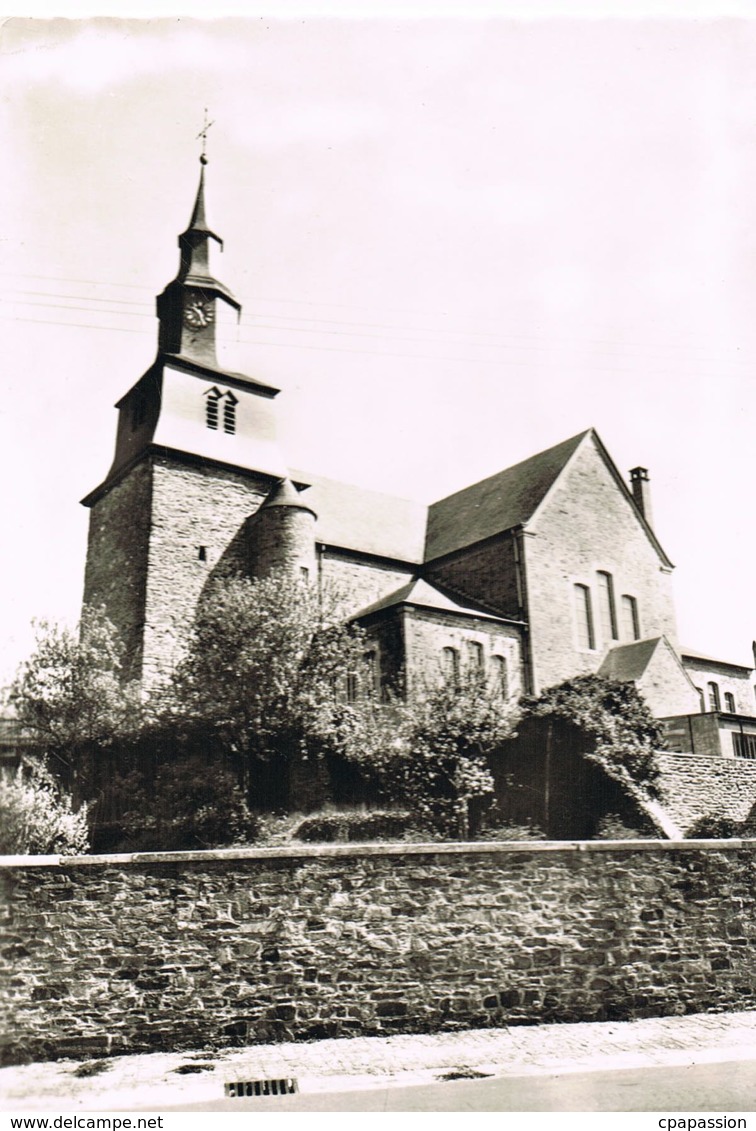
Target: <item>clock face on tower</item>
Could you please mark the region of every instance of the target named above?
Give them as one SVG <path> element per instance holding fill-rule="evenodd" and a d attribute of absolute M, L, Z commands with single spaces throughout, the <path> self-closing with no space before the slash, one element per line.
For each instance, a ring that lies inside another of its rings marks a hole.
<path fill-rule="evenodd" d="M 214 319 L 214 314 L 213 303 L 197 299 L 193 299 L 188 301 L 184 309 L 184 321 L 187 326 L 195 329 L 199 329 L 210 325 Z"/>

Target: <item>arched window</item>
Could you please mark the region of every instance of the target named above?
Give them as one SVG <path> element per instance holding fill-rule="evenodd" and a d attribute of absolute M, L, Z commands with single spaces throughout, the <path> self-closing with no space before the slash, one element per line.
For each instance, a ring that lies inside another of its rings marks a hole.
<path fill-rule="evenodd" d="M 622 625 L 622 639 L 626 641 L 636 640 L 640 639 L 640 631 L 637 601 L 635 597 L 628 595 L 623 595 L 621 599 Z"/>
<path fill-rule="evenodd" d="M 611 574 L 599 569 L 598 579 L 599 611 L 601 615 L 601 632 L 603 641 L 618 640 L 617 629 L 617 611 L 614 606 L 614 581 Z"/>
<path fill-rule="evenodd" d="M 484 658 L 483 645 L 477 641 L 468 641 L 467 644 L 469 665 L 471 674 L 482 674 L 484 669 Z"/>
<path fill-rule="evenodd" d="M 703 689 L 699 687 L 696 687 L 696 691 L 698 692 L 700 704 L 700 709 L 701 713 L 706 713 L 706 708 L 705 699 Z"/>
<path fill-rule="evenodd" d="M 595 650 L 595 638 L 591 595 L 589 587 L 585 584 L 575 583 L 574 588 L 578 642 L 579 648 Z"/>
<path fill-rule="evenodd" d="M 442 664 L 442 669 L 445 681 L 452 686 L 458 686 L 459 682 L 459 654 L 456 648 L 450 647 L 444 647 L 441 654 Z"/>
<path fill-rule="evenodd" d="M 720 696 L 718 684 L 714 682 L 709 682 L 707 685 L 709 704 L 710 710 L 714 712 L 720 712 Z"/>
<path fill-rule="evenodd" d="M 735 714 L 736 711 L 734 695 L 729 692 L 725 692 L 724 695 L 725 707 L 725 711 L 731 714 Z"/>
<path fill-rule="evenodd" d="M 500 655 L 494 655 L 491 657 L 492 675 L 492 685 L 494 689 L 498 690 L 505 699 L 509 697 L 509 687 L 508 666 L 506 658 Z"/>

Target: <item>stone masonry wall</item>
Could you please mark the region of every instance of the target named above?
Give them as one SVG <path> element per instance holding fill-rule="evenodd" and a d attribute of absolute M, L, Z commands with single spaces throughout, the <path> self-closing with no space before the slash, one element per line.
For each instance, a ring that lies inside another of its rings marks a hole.
<path fill-rule="evenodd" d="M 725 818 L 739 822 L 747 822 L 750 827 L 756 828 L 756 820 L 750 817 L 756 806 L 756 763 L 739 759 L 730 759 L 719 756 L 709 758 L 688 754 L 658 753 L 655 757 L 661 773 L 659 782 L 663 806 L 681 830 L 687 834 L 695 823 L 702 818 Z"/>
<path fill-rule="evenodd" d="M 139 676 L 141 670 L 151 504 L 152 472 L 151 463 L 145 459 L 92 505 L 90 512 L 87 557 L 84 590 L 84 606 L 103 607 L 119 633 L 125 649 L 126 673 L 131 677 Z"/>
<path fill-rule="evenodd" d="M 242 475 L 229 469 L 185 465 L 166 458 L 155 461 L 151 521 L 144 649 L 144 682 L 148 687 L 157 683 L 175 665 L 202 592 L 213 572 L 227 567 L 245 573 L 247 554 L 245 531 L 246 520 L 258 509 L 269 488 L 271 481 Z"/>
<path fill-rule="evenodd" d="M 541 1021 L 615 1019 L 756 1006 L 756 970 L 751 959 L 756 931 L 755 842 L 632 842 L 620 843 L 340 846 L 79 858 L 6 858 L 0 864 L 2 953 L 7 970 L 2 1001 L 5 1062 L 171 1048 L 187 1049 L 275 1040 L 430 1031 Z"/>
<path fill-rule="evenodd" d="M 607 650 L 616 643 L 602 632 L 597 571 L 608 571 L 612 576 L 618 618 L 623 593 L 636 598 L 642 639 L 665 635 L 675 648 L 677 636 L 670 577 L 643 528 L 631 502 L 619 493 L 616 482 L 592 441 L 581 446 L 529 529 L 536 535 L 525 540 L 529 619 L 533 656 L 533 675 L 536 691 L 579 674 L 597 671 Z M 574 602 L 574 584 L 586 584 L 591 590 L 596 646 L 592 651 L 578 646 Z"/>

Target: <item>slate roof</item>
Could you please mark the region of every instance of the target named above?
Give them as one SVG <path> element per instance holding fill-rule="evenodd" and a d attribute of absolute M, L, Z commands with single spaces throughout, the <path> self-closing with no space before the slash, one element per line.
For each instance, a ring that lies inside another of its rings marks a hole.
<path fill-rule="evenodd" d="M 429 509 L 426 545 L 426 560 L 430 561 L 527 522 L 588 432 L 584 432 L 433 504 Z"/>
<path fill-rule="evenodd" d="M 683 661 L 690 660 L 707 665 L 715 665 L 720 667 L 735 668 L 747 671 L 752 671 L 753 664 L 744 664 L 737 661 L 724 660 L 715 658 L 687 648 L 681 648 L 680 653 Z"/>
<path fill-rule="evenodd" d="M 393 593 L 358 612 L 353 619 L 359 619 L 388 608 L 405 604 L 497 621 L 507 620 L 476 605 L 464 604 L 422 579 L 415 579 Z"/>
<path fill-rule="evenodd" d="M 609 679 L 626 682 L 638 680 L 642 677 L 652 657 L 663 638 L 657 637 L 613 647 L 604 659 L 597 674 Z"/>
<path fill-rule="evenodd" d="M 375 555 L 413 564 L 422 563 L 428 507 L 416 501 L 391 496 L 352 485 L 298 471 L 291 471 L 290 476 L 296 483 L 312 484 L 302 492 L 302 503 L 317 513 L 316 539 L 328 545 Z"/>

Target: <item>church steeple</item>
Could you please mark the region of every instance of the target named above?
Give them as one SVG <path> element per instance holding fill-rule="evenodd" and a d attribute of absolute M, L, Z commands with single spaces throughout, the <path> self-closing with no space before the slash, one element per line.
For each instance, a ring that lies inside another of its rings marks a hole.
<path fill-rule="evenodd" d="M 207 224 L 205 212 L 205 168 L 208 160 L 203 152 L 200 158 L 201 168 L 200 179 L 194 206 L 188 228 L 179 236 L 180 260 L 178 274 L 157 299 L 157 315 L 160 322 L 158 348 L 161 353 L 176 354 L 212 367 L 217 364 L 215 351 L 216 335 L 216 302 L 220 299 L 239 312 L 241 306 L 229 289 L 212 275 L 210 268 L 210 240 L 216 241 L 222 249 L 222 240 Z"/>

